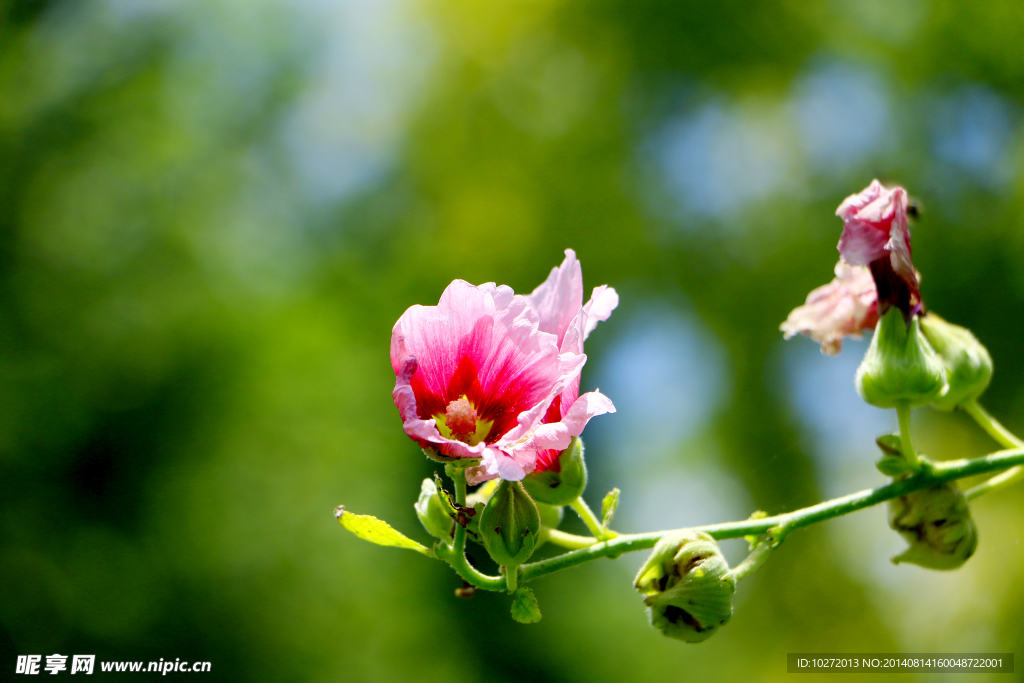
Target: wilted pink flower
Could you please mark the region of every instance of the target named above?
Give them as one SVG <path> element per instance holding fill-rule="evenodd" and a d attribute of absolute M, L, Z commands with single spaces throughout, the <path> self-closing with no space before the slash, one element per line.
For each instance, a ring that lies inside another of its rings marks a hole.
<path fill-rule="evenodd" d="M 582 306 L 582 274 L 574 253 L 567 249 L 565 262 L 529 297 L 515 295 L 510 288 L 489 283 L 477 287 L 458 279 L 448 285 L 437 306 L 411 306 L 394 326 L 390 357 L 397 378 L 393 396 L 407 434 L 422 446 L 446 457 L 482 459 L 480 465 L 469 470 L 471 484 L 495 477 L 518 481 L 535 468 L 540 450 L 567 448 L 572 436 L 578 436 L 592 416 L 615 410 L 610 401 L 597 391 L 578 397 L 579 375 L 586 358 L 582 351 L 583 340 L 599 320 L 606 319 L 618 301 L 613 289 L 598 288 L 588 306 Z"/>
<path fill-rule="evenodd" d="M 909 316 L 910 308 L 916 304 L 919 297 L 919 281 L 911 259 L 910 234 L 907 219 L 908 193 L 901 187 L 886 188 L 874 179 L 866 189 L 845 199 L 835 213 L 844 221 L 843 232 L 837 247 L 843 260 L 853 266 L 871 266 L 883 307 L 898 305 Z"/>
<path fill-rule="evenodd" d="M 878 320 L 876 287 L 870 270 L 865 266 L 852 266 L 841 260 L 835 266 L 835 278 L 829 283 L 813 290 L 807 297 L 805 304 L 794 309 L 780 327 L 787 339 L 799 333 L 807 334 L 821 344 L 822 353 L 834 355 L 840 351 L 843 338 L 849 336 L 860 338 L 862 331 L 874 328 Z"/>

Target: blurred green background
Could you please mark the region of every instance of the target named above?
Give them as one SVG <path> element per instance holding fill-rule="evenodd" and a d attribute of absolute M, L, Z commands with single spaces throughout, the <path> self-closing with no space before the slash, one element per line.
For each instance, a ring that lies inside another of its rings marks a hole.
<path fill-rule="evenodd" d="M 784 343 L 776 327 L 812 288 L 830 280 L 840 226 L 834 208 L 874 178 L 904 184 L 923 209 L 913 237 L 928 307 L 973 330 L 992 352 L 998 372 L 983 402 L 1011 428 L 1024 429 L 1024 213 L 1024 6 L 1013 0 L 830 0 L 819 2 L 351 0 L 6 0 L 0 13 L 0 661 L 7 680 L 17 654 L 94 653 L 99 660 L 211 660 L 210 681 L 771 681 L 785 679 L 786 652 L 1024 652 L 1023 490 L 1004 490 L 974 504 L 982 544 L 963 570 L 944 574 L 888 562 L 904 545 L 875 508 L 795 534 L 760 573 L 740 587 L 733 622 L 701 646 L 671 641 L 650 628 L 630 581 L 641 554 L 544 577 L 534 585 L 545 618 L 534 626 L 511 621 L 507 595 L 452 596 L 460 581 L 439 562 L 362 543 L 338 527 L 334 506 L 376 515 L 424 541 L 412 507 L 421 479 L 437 469 L 403 433 L 391 396 L 390 330 L 413 303 L 433 304 L 451 279 L 504 283 L 528 293 L 571 246 L 579 253 L 587 286 L 615 285 L 622 305 L 590 338 L 583 387 L 603 389 L 620 409 L 587 428 L 592 506 L 614 485 L 622 489 L 618 528 L 637 531 L 744 518 L 757 508 L 774 513 L 883 482 L 873 438 L 895 426 L 892 414 L 860 404 L 851 379 L 866 343 L 851 342 L 833 359 L 804 338 Z M 965 416 L 919 411 L 914 428 L 921 450 L 940 460 L 996 449 Z M 743 556 L 742 541 L 724 545 L 733 562 Z"/>

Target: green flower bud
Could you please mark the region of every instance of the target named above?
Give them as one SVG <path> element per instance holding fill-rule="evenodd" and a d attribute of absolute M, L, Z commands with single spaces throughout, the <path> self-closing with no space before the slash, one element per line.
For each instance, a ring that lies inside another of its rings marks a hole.
<path fill-rule="evenodd" d="M 532 473 L 522 480 L 526 490 L 536 501 L 557 506 L 568 505 L 579 497 L 584 491 L 587 481 L 587 472 L 583 454 L 583 442 L 577 437 L 573 437 L 570 446 L 557 457 L 557 472 L 554 468 Z"/>
<path fill-rule="evenodd" d="M 536 504 L 525 491 L 521 483 L 501 480 L 480 515 L 479 528 L 483 543 L 491 557 L 497 564 L 508 567 L 515 567 L 526 561 L 535 549 L 541 524 L 540 515 Z"/>
<path fill-rule="evenodd" d="M 889 525 L 906 539 L 910 546 L 905 552 L 893 558 L 895 564 L 905 562 L 932 569 L 947 570 L 960 567 L 975 553 L 978 541 L 978 534 L 965 497 L 955 483 L 950 482 L 927 489 L 917 491 L 889 501 Z"/>
<path fill-rule="evenodd" d="M 915 315 L 907 325 L 899 309 L 892 307 L 879 321 L 868 350 L 856 373 L 856 384 L 858 392 L 867 403 L 878 407 L 891 408 L 901 404 L 912 406 L 924 405 L 942 396 L 947 390 L 945 367 L 920 331 L 919 319 Z"/>
<path fill-rule="evenodd" d="M 643 595 L 651 625 L 662 631 L 664 635 L 693 643 L 704 641 L 731 619 L 736 582 L 718 546 L 708 534 L 698 532 L 684 531 L 663 536 L 635 577 L 634 587 Z"/>
<path fill-rule="evenodd" d="M 933 401 L 933 406 L 941 410 L 952 410 L 964 402 L 978 397 L 987 387 L 992 377 L 993 367 L 992 359 L 987 350 L 968 329 L 950 323 L 930 312 L 920 318 L 921 331 L 939 357 L 946 369 L 946 377 L 949 387 L 948 393 Z"/>
<path fill-rule="evenodd" d="M 447 513 L 438 493 L 437 487 L 434 481 L 428 478 L 423 480 L 419 497 L 414 506 L 417 515 L 424 528 L 433 536 L 441 539 L 450 538 L 454 522 L 451 516 Z"/>
<path fill-rule="evenodd" d="M 545 527 L 553 529 L 557 528 L 563 519 L 565 509 L 561 506 L 555 506 L 536 502 L 540 514 L 541 524 Z"/>

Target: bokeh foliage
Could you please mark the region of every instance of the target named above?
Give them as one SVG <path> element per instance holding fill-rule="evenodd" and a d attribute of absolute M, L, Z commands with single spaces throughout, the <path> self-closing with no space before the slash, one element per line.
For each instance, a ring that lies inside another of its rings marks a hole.
<path fill-rule="evenodd" d="M 528 627 L 510 621 L 507 596 L 453 597 L 454 574 L 421 556 L 364 545 L 341 531 L 331 513 L 337 504 L 386 519 L 409 536 L 423 538 L 412 508 L 421 480 L 435 469 L 403 434 L 390 396 L 389 335 L 395 319 L 412 303 L 432 303 L 454 277 L 530 290 L 571 246 L 580 254 L 588 287 L 610 282 L 623 294 L 620 310 L 589 339 L 585 387 L 610 374 L 602 359 L 624 343 L 643 310 L 678 311 L 710 341 L 722 362 L 717 401 L 695 432 L 670 444 L 662 459 L 683 473 L 713 466 L 739 488 L 738 513 L 777 512 L 873 483 L 874 431 L 856 434 L 856 477 L 835 469 L 791 395 L 793 367 L 824 368 L 806 339 L 783 344 L 776 326 L 810 289 L 830 279 L 839 229 L 834 206 L 875 177 L 904 184 L 923 207 L 913 242 L 926 302 L 949 320 L 971 327 L 995 357 L 996 376 L 984 402 L 1012 428 L 1024 428 L 1024 239 L 1020 110 L 1024 100 L 1024 10 L 1013 0 L 962 3 L 940 0 L 514 2 L 187 2 L 8 0 L 0 6 L 0 667 L 12 666 L 15 653 L 94 653 L 102 660 L 211 660 L 214 680 L 441 681 L 769 680 L 784 676 L 785 653 L 797 651 L 1012 651 L 1024 645 L 1020 490 L 979 501 L 980 551 L 961 572 L 937 575 L 884 563 L 901 546 L 877 510 L 794 535 L 755 579 L 740 587 L 736 617 L 715 638 L 697 648 L 666 640 L 647 626 L 629 577 L 642 558 L 594 563 L 535 585 L 544 619 Z M 613 438 L 629 415 L 628 400 L 588 438 L 594 505 L 609 486 L 622 487 L 622 514 L 644 494 L 647 440 Z M 921 449 L 942 459 L 994 449 L 965 419 L 919 413 Z M 639 525 L 660 529 L 687 501 L 671 496 Z M 824 390 L 817 401 L 842 403 Z"/>

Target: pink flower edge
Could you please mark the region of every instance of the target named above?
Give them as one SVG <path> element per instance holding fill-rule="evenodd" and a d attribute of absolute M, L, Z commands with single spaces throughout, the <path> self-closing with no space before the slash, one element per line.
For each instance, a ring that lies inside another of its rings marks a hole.
<path fill-rule="evenodd" d="M 786 340 L 798 334 L 805 334 L 820 343 L 822 353 L 835 356 L 841 349 L 844 337 L 860 338 L 863 331 L 873 329 L 877 323 L 877 292 L 870 269 L 864 265 L 853 266 L 841 260 L 835 266 L 835 278 L 829 283 L 815 289 L 808 295 L 804 304 L 794 309 L 780 327 Z"/>

